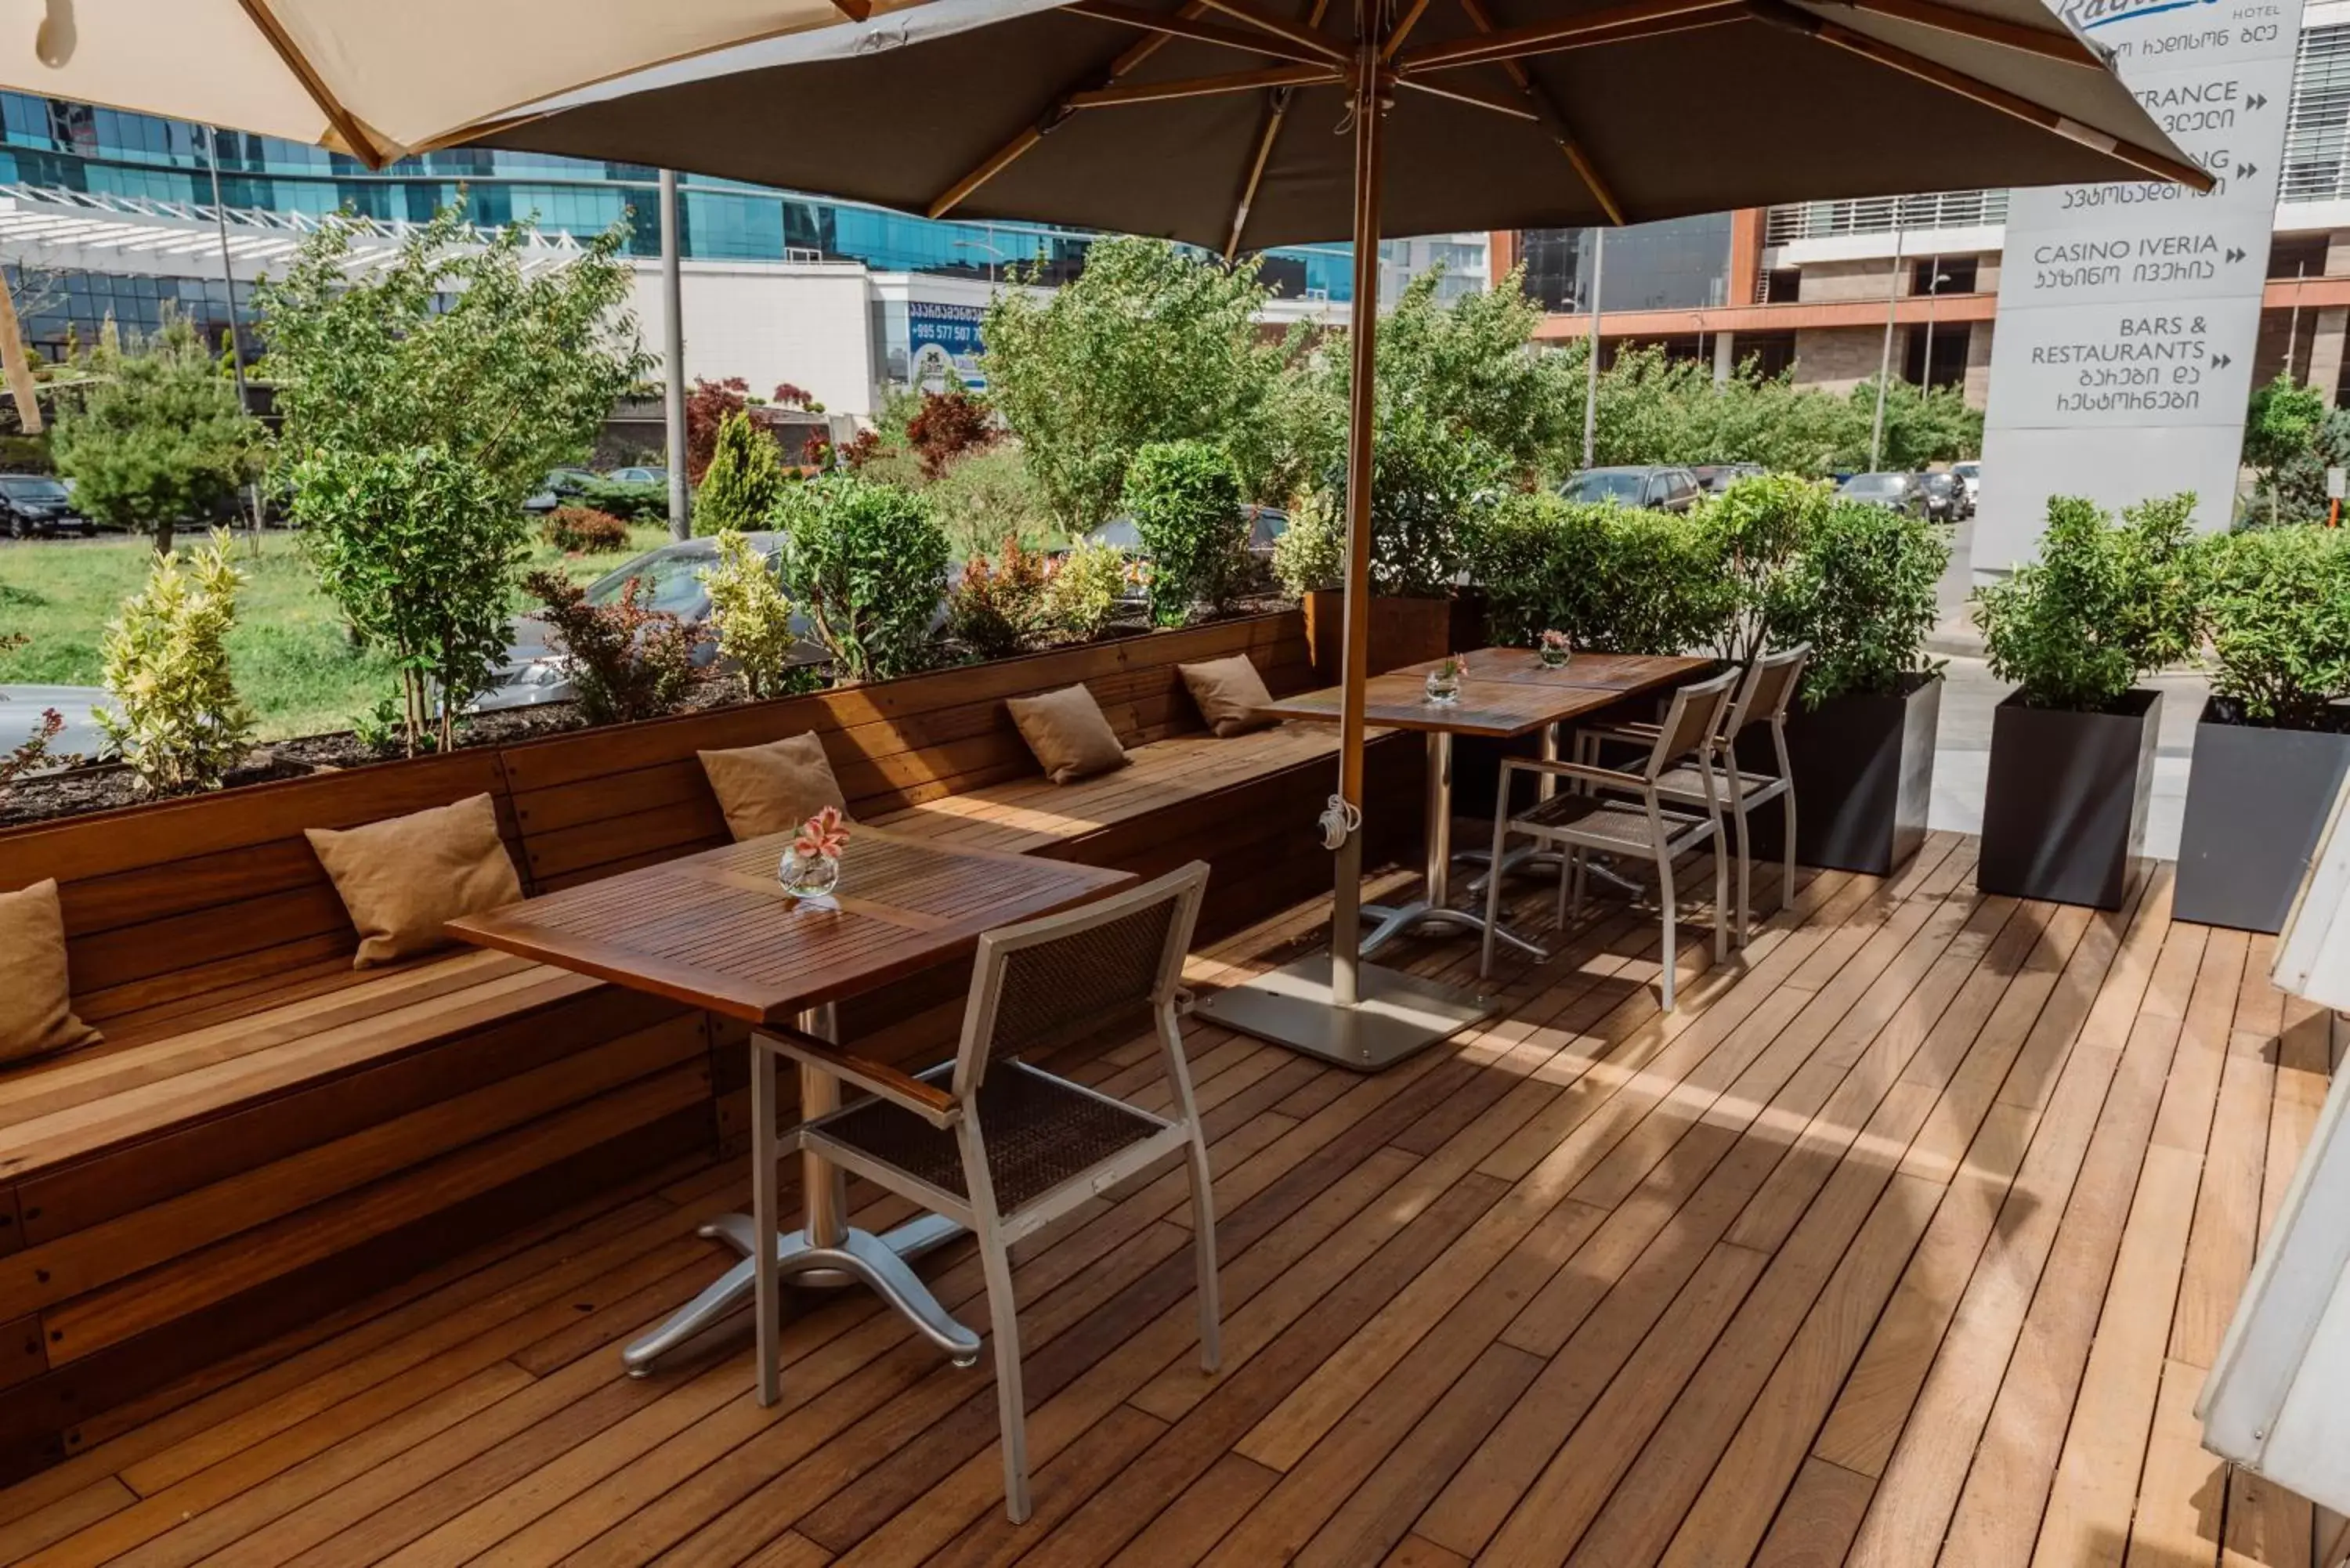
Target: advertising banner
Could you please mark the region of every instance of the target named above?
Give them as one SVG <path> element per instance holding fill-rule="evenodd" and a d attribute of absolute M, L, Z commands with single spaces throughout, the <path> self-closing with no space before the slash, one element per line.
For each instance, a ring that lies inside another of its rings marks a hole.
<path fill-rule="evenodd" d="M 2219 182 L 2209 194 L 2158 181 L 2022 189 L 2012 192 L 2002 260 L 1973 566 L 2002 571 L 2034 556 L 2050 494 L 2082 494 L 2110 507 L 2191 489 L 2198 496 L 2197 525 L 2210 532 L 2228 526 L 2236 483 L 2301 21 L 2302 0 L 2075 0 L 2061 8 L 2071 26 L 2112 54 L 2120 77 L 2177 144 Z"/>
<path fill-rule="evenodd" d="M 951 379 L 973 389 L 983 389 L 985 382 L 979 362 L 983 348 L 982 331 L 985 307 L 968 305 L 914 301 L 908 304 L 910 376 L 911 385 L 931 391 L 943 391 Z"/>

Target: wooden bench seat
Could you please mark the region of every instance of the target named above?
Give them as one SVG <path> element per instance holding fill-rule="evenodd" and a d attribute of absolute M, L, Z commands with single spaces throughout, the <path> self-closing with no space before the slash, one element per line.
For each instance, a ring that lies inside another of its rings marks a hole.
<path fill-rule="evenodd" d="M 1214 866 L 1203 934 L 1230 929 L 1327 888 L 1328 863 L 1308 836 L 1334 779 L 1335 728 L 1297 724 L 1222 741 L 1204 735 L 1174 666 L 1245 652 L 1278 693 L 1314 683 L 1301 617 L 1292 612 L 719 711 L 333 774 L 0 833 L 0 890 L 58 879 L 76 1009 L 108 1035 L 101 1045 L 0 1071 L 0 1480 L 56 1460 L 127 1421 L 200 1393 L 241 1353 L 558 1209 L 747 1139 L 747 1058 L 739 1024 L 504 955 L 462 950 L 371 972 L 349 968 L 358 937 L 301 830 L 351 826 L 487 793 L 528 892 L 546 891 L 725 841 L 696 753 L 817 732 L 860 819 L 1149 874 L 1199 857 Z M 1128 768 L 1068 787 L 1045 783 L 1009 721 L 1003 698 L 1082 681 L 1093 690 L 1135 758 Z M 950 1033 L 966 976 L 942 970 L 843 1009 L 848 1035 L 886 1054 L 927 1054 Z M 1388 738 L 1373 748 L 1374 857 L 1416 836 L 1419 748 Z"/>

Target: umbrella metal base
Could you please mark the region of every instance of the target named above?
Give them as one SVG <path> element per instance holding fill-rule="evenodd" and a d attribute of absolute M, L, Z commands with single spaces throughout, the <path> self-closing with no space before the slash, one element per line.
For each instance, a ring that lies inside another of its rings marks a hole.
<path fill-rule="evenodd" d="M 1220 1024 L 1357 1071 L 1382 1070 L 1497 1012 L 1496 999 L 1365 962 L 1358 967 L 1360 1002 L 1349 1007 L 1333 1002 L 1330 956 L 1315 954 L 1201 1000 L 1195 1014 Z"/>

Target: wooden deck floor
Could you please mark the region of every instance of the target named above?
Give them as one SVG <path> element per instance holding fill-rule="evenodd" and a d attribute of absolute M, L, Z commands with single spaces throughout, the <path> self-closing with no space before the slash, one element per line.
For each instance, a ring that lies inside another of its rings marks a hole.
<path fill-rule="evenodd" d="M 1619 906 L 1602 909 L 1555 960 L 1513 974 L 1503 1021 L 1384 1075 L 1363 1079 L 1202 1028 L 1191 1042 L 1217 1157 L 1226 1318 L 1223 1373 L 1196 1369 L 1183 1186 L 1170 1172 L 1032 1244 L 1019 1267 L 1038 1513 L 1024 1528 L 1003 1521 L 989 1374 L 952 1369 L 861 1293 L 823 1301 L 787 1324 L 785 1405 L 759 1410 L 739 1335 L 643 1382 L 621 1376 L 615 1344 L 707 1282 L 717 1260 L 692 1228 L 746 1185 L 736 1164 L 694 1172 L 538 1231 L 256 1356 L 203 1391 L 176 1391 L 0 1500 L 0 1559 L 46 1563 L 1221 1563 L 1933 1564 L 2311 1564 L 2308 1506 L 2200 1454 L 2189 1407 L 2328 1081 L 2335 1022 L 2269 989 L 2266 940 L 2169 921 L 2167 866 L 2117 918 L 1978 895 L 1970 841 L 1939 836 L 1896 881 L 1820 875 L 1731 967 L 1711 970 L 1702 926 L 1681 955 L 1684 1005 L 1657 1015 L 1655 926 Z M 1309 909 L 1199 961 L 1203 981 L 1257 965 L 1312 924 Z M 943 1300 L 983 1324 L 979 1268 L 966 1247 L 925 1264 Z M 1155 1075 L 1130 1049 L 1088 1069 L 1121 1090 Z M 1414 955 L 1430 973 L 1473 965 L 1458 942 Z"/>

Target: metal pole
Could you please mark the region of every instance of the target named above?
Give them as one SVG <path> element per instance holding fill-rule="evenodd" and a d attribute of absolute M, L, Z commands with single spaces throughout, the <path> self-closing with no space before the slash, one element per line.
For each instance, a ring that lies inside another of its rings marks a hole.
<path fill-rule="evenodd" d="M 1920 384 L 1922 390 L 1929 394 L 1932 389 L 1931 372 L 1934 346 L 1934 333 L 1939 286 L 1943 279 L 1939 265 L 1939 259 L 1937 255 L 1929 265 L 1929 305 Z"/>
<path fill-rule="evenodd" d="M 229 318 L 228 337 L 234 383 L 241 413 L 250 414 L 244 359 L 242 352 L 238 302 L 221 185 L 217 147 L 217 127 L 204 127 L 212 202 L 214 212 Z M 256 483 L 249 482 L 246 490 L 248 509 L 257 543 L 264 523 Z"/>
<path fill-rule="evenodd" d="M 681 540 L 691 536 L 687 466 L 686 388 L 684 382 L 681 249 L 677 179 L 674 170 L 662 169 L 659 180 L 664 329 L 663 349 L 666 455 L 669 482 L 669 514 L 671 535 Z"/>
<path fill-rule="evenodd" d="M 1868 468 L 1872 472 L 1879 469 L 1886 404 L 1890 370 L 1890 356 L 1896 313 L 1900 294 L 1903 234 L 1899 223 L 1898 198 L 1896 198 L 1896 245 L 1876 395 Z"/>
<path fill-rule="evenodd" d="M 1604 229 L 1595 228 L 1592 287 L 1589 303 L 1590 316 L 1586 373 L 1586 407 L 1584 413 L 1583 466 L 1586 471 L 1594 465 L 1596 444 L 1596 411 L 1599 379 L 1601 301 L 1604 264 Z"/>
<path fill-rule="evenodd" d="M 1355 208 L 1353 232 L 1353 291 L 1347 503 L 1347 570 L 1343 621 L 1340 794 L 1358 814 L 1363 804 L 1371 538 L 1371 493 L 1376 418 L 1376 329 L 1379 285 L 1380 106 L 1378 7 L 1368 6 L 1354 64 Z M 1336 856 L 1331 946 L 1332 1001 L 1340 1007 L 1352 1007 L 1359 1002 L 1361 829 L 1347 832 Z"/>

